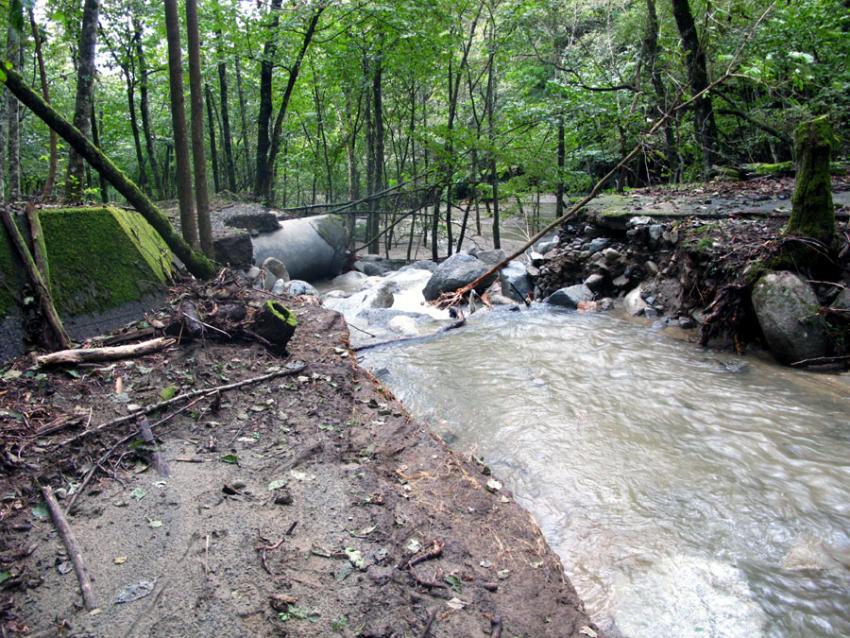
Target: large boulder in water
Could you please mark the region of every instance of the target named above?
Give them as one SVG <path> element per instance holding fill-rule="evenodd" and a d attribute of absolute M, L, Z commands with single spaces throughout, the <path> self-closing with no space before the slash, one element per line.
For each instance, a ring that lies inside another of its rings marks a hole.
<path fill-rule="evenodd" d="M 441 294 L 453 291 L 470 283 L 486 273 L 492 267 L 468 253 L 457 253 L 440 264 L 434 272 L 423 290 L 423 296 L 429 301 L 437 299 Z M 477 292 L 482 293 L 494 282 L 498 274 L 494 273 L 475 288 Z"/>
<path fill-rule="evenodd" d="M 582 283 L 575 285 L 559 289 L 546 298 L 545 303 L 562 307 L 574 309 L 578 308 L 580 303 L 589 302 L 593 300 L 594 295 L 590 288 Z"/>
<path fill-rule="evenodd" d="M 348 230 L 344 219 L 339 216 L 323 215 L 311 217 L 281 221 L 279 230 L 271 233 L 259 235 L 253 239 L 255 264 L 259 265 L 269 258 L 274 257 L 283 263 L 291 278 L 312 281 L 333 277 L 342 272 L 348 258 Z"/>
<path fill-rule="evenodd" d="M 532 284 L 531 279 L 527 272 L 525 264 L 519 261 L 515 260 L 509 262 L 500 272 L 501 291 L 503 295 L 513 300 L 523 302 L 528 296 L 532 290 Z"/>
<path fill-rule="evenodd" d="M 763 276 L 753 288 L 752 301 L 757 318 L 769 347 L 779 361 L 788 363 L 825 356 L 829 347 L 829 339 L 826 322 L 817 312 L 820 305 L 812 288 L 792 272 L 774 272 Z"/>

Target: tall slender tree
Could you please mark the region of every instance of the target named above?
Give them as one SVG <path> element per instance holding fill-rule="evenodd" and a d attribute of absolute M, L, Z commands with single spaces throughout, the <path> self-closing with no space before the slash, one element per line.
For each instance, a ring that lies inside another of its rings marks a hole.
<path fill-rule="evenodd" d="M 204 139 L 204 99 L 201 75 L 200 37 L 196 0 L 185 0 L 186 10 L 190 87 L 192 152 L 194 172 L 196 211 L 201 249 L 208 256 L 213 256 L 213 244 L 209 206 Z"/>
<path fill-rule="evenodd" d="M 181 228 L 184 240 L 194 248 L 199 247 L 199 240 L 197 218 L 195 214 L 190 161 L 185 118 L 182 53 L 181 49 L 179 20 L 176 0 L 164 0 L 167 38 L 171 112 L 176 168 L 176 176 Z"/>
<path fill-rule="evenodd" d="M 88 137 L 91 133 L 92 93 L 96 70 L 95 61 L 97 28 L 100 5 L 99 0 L 84 0 L 83 13 L 78 52 L 77 81 L 73 123 L 84 136 Z M 68 169 L 65 192 L 65 200 L 73 202 L 82 201 L 85 178 L 85 164 L 83 158 L 72 148 L 69 153 Z"/>

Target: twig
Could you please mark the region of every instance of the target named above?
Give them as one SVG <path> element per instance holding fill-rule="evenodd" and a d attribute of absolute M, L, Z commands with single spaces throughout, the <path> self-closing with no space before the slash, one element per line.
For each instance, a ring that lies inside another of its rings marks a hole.
<path fill-rule="evenodd" d="M 139 422 L 139 433 L 142 440 L 152 448 L 151 455 L 151 461 L 154 468 L 160 476 L 167 478 L 169 474 L 168 466 L 159 449 L 155 439 L 151 430 L 151 426 L 146 416 L 143 416 Z"/>
<path fill-rule="evenodd" d="M 229 384 L 191 391 L 157 403 L 138 409 L 125 416 L 114 419 L 101 424 L 91 430 L 87 430 L 63 442 L 63 445 L 67 445 L 98 431 L 117 425 L 131 421 L 140 416 L 148 414 L 179 402 L 200 397 L 206 397 L 218 393 L 237 389 L 244 386 L 258 383 L 275 378 L 297 374 L 306 369 L 306 363 L 293 364 L 287 368 L 256 377 Z"/>
<path fill-rule="evenodd" d="M 491 638 L 501 638 L 502 632 L 502 617 L 498 615 L 491 619 Z"/>
<path fill-rule="evenodd" d="M 840 356 L 829 356 L 806 359 L 789 364 L 793 367 L 807 367 L 813 365 L 818 365 L 836 363 L 847 361 L 850 361 L 850 355 L 844 355 Z"/>
<path fill-rule="evenodd" d="M 438 607 L 436 607 L 430 612 L 429 618 L 423 631 L 420 635 L 420 638 L 427 638 L 430 634 L 438 612 Z"/>
<path fill-rule="evenodd" d="M 444 542 L 439 539 L 435 539 L 429 549 L 425 552 L 411 558 L 406 564 L 406 568 L 409 569 L 423 562 L 442 556 L 444 546 Z"/>
<path fill-rule="evenodd" d="M 56 499 L 50 486 L 43 486 L 41 490 L 55 526 L 67 550 L 77 576 L 86 609 L 91 610 L 97 607 L 94 596 L 91 581 L 81 555 L 80 549 L 65 516 Z"/>

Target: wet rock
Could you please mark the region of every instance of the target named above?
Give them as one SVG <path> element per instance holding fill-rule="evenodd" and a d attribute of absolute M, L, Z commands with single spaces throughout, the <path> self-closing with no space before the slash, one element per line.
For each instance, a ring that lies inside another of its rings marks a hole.
<path fill-rule="evenodd" d="M 604 237 L 599 237 L 594 239 L 588 243 L 586 248 L 591 255 L 595 253 L 603 250 L 608 247 L 611 243 L 611 239 Z"/>
<path fill-rule="evenodd" d="M 522 262 L 514 260 L 501 270 L 499 275 L 502 295 L 517 301 L 523 301 L 532 290 L 532 283 L 525 266 Z"/>
<path fill-rule="evenodd" d="M 299 280 L 292 280 L 286 283 L 286 292 L 291 295 L 298 296 L 306 295 L 309 296 L 318 296 L 318 292 L 312 285 L 305 281 Z"/>
<path fill-rule="evenodd" d="M 491 267 L 501 263 L 506 258 L 506 254 L 503 250 L 500 249 L 496 250 L 475 250 L 475 252 L 470 251 L 470 254 Z"/>
<path fill-rule="evenodd" d="M 594 296 L 592 290 L 587 286 L 583 284 L 579 284 L 559 289 L 556 291 L 545 300 L 547 304 L 574 309 L 578 307 L 579 303 L 592 301 Z"/>
<path fill-rule="evenodd" d="M 287 290 L 287 281 L 283 279 L 277 279 L 271 289 L 271 293 L 277 295 L 283 295 Z"/>
<path fill-rule="evenodd" d="M 365 282 L 369 277 L 365 274 L 356 270 L 352 270 L 334 278 L 330 283 L 330 288 L 351 292 L 355 292 L 361 290 L 365 284 Z"/>
<path fill-rule="evenodd" d="M 394 269 L 391 262 L 382 260 L 358 260 L 353 264 L 353 268 L 357 271 L 369 276 L 382 276 L 390 272 Z"/>
<path fill-rule="evenodd" d="M 626 226 L 630 228 L 635 228 L 641 226 L 646 226 L 652 224 L 653 220 L 650 216 L 637 216 L 630 218 Z"/>
<path fill-rule="evenodd" d="M 626 288 L 630 283 L 630 278 L 624 274 L 615 278 L 612 282 L 615 288 L 621 289 Z"/>
<path fill-rule="evenodd" d="M 754 286 L 752 297 L 753 307 L 765 338 L 771 350 L 778 360 L 787 363 L 825 356 L 829 347 L 829 340 L 826 323 L 817 313 L 819 302 L 812 288 L 793 273 L 786 271 L 766 274 Z"/>
<path fill-rule="evenodd" d="M 624 308 L 631 316 L 638 316 L 644 314 L 648 306 L 645 300 L 643 299 L 641 286 L 638 286 L 626 295 L 624 299 Z"/>
<path fill-rule="evenodd" d="M 654 261 L 649 260 L 644 263 L 644 267 L 648 273 L 654 276 L 659 274 L 659 269 L 657 265 Z"/>
<path fill-rule="evenodd" d="M 372 300 L 370 304 L 372 308 L 391 308 L 394 302 L 394 294 L 393 294 L 395 287 L 391 282 L 387 282 L 378 289 L 375 296 Z"/>
<path fill-rule="evenodd" d="M 275 277 L 275 281 L 283 279 L 285 282 L 290 280 L 290 275 L 283 262 L 274 257 L 269 257 L 263 261 L 262 269 L 266 271 Z"/>
<path fill-rule="evenodd" d="M 697 324 L 696 320 L 692 317 L 688 316 L 680 316 L 678 319 L 678 324 L 680 328 L 685 329 L 691 329 L 696 328 Z"/>
<path fill-rule="evenodd" d="M 544 254 L 557 247 L 559 242 L 559 235 L 557 233 L 545 236 L 535 243 L 534 248 L 538 253 Z"/>
<path fill-rule="evenodd" d="M 414 270 L 426 270 L 433 273 L 439 265 L 435 262 L 430 260 L 418 260 L 404 266 L 400 269 L 401 271 Z"/>
<path fill-rule="evenodd" d="M 387 325 L 388 329 L 399 334 L 406 336 L 415 336 L 419 334 L 417 327 L 416 320 L 412 317 L 404 315 L 399 315 L 390 319 Z"/>
<path fill-rule="evenodd" d="M 249 281 L 254 281 L 260 276 L 261 272 L 260 268 L 256 266 L 251 266 L 245 273 L 245 275 Z"/>
<path fill-rule="evenodd" d="M 664 231 L 664 226 L 660 224 L 652 224 L 648 226 L 648 236 L 650 245 L 654 247 L 658 246 L 662 238 Z"/>
<path fill-rule="evenodd" d="M 426 300 L 432 300 L 436 299 L 445 292 L 451 292 L 470 283 L 487 272 L 491 268 L 485 262 L 467 253 L 460 252 L 450 257 L 437 267 L 423 290 L 423 295 Z M 494 273 L 475 289 L 481 294 L 491 285 L 498 275 Z"/>
<path fill-rule="evenodd" d="M 598 310 L 603 311 L 610 311 L 615 307 L 615 303 L 613 299 L 608 297 L 602 299 L 597 302 L 597 306 Z"/>
<path fill-rule="evenodd" d="M 586 286 L 593 292 L 597 292 L 604 286 L 606 281 L 606 277 L 601 274 L 597 273 L 591 275 L 585 279 L 584 284 Z"/>

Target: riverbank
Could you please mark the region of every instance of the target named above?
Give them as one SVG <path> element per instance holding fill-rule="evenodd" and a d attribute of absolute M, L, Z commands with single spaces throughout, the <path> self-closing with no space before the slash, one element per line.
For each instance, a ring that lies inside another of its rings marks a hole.
<path fill-rule="evenodd" d="M 590 205 L 586 212 L 562 225 L 556 239 L 544 241 L 545 253 L 531 256 L 538 298 L 545 298 L 564 286 L 586 285 L 597 299 L 608 298 L 621 307 L 628 315 L 649 318 L 658 329 L 673 326 L 700 330 L 697 339 L 702 344 L 734 349 L 741 353 L 749 346 L 768 347 L 788 364 L 797 362 L 792 353 L 777 352 L 773 342 L 765 342 L 764 321 L 750 299 L 755 285 L 764 274 L 773 270 L 792 270 L 799 274 L 801 285 L 811 289 L 811 314 L 822 316 L 822 331 L 829 334 L 830 345 L 812 365 L 823 363 L 845 367 L 847 350 L 847 288 L 850 283 L 850 180 L 846 174 L 832 177 L 836 212 L 836 239 L 825 267 L 814 260 L 791 260 L 781 257 L 795 239 L 782 234 L 790 212 L 794 180 L 788 177 L 764 177 L 741 182 L 731 181 L 689 185 L 685 188 L 638 189 L 623 195 L 604 195 Z M 797 318 L 789 317 L 785 323 L 796 325 Z"/>
<path fill-rule="evenodd" d="M 21 358 L 4 371 L 0 389 L 3 456 L 0 567 L 3 602 L 0 612 L 5 635 L 180 636 L 218 635 L 247 636 L 600 636 L 534 521 L 478 460 L 457 455 L 412 418 L 384 387 L 354 362 L 342 316 L 302 299 L 291 299 L 299 324 L 285 360 L 258 346 L 195 342 L 137 359 L 65 370 L 29 370 L 29 361 Z M 205 398 L 177 414 L 165 410 L 151 416 L 169 476 L 156 473 L 150 446 L 118 442 L 133 431 L 126 424 L 94 430 L 129 411 L 193 389 L 229 384 L 277 370 L 282 376 Z M 92 578 L 97 610 L 82 611 L 77 579 L 35 486 L 51 484 L 62 506 L 77 498 L 69 520 Z M 288 375 L 283 365 L 302 360 L 305 369 Z M 173 417 L 158 428 L 154 419 Z M 80 485 L 95 467 L 91 482 Z"/>

